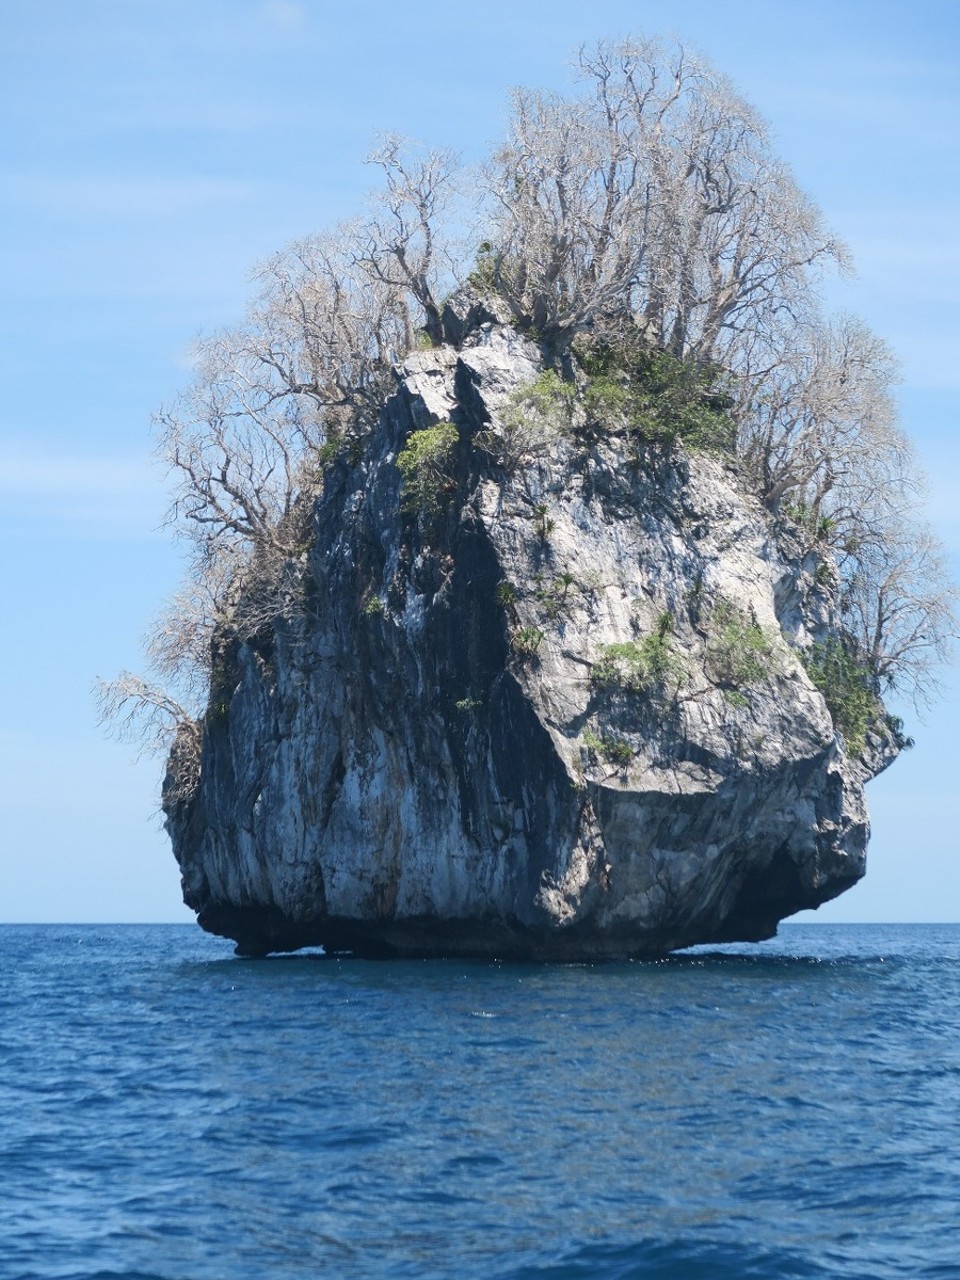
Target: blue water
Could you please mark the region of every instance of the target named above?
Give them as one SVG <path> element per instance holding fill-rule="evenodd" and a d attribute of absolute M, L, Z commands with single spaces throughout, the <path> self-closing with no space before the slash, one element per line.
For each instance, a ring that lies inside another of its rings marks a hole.
<path fill-rule="evenodd" d="M 768 945 L 697 951 L 661 963 L 552 967 L 446 962 L 359 962 L 306 955 L 249 961 L 190 926 L 0 927 L 0 1276 L 5 1280 L 287 1280 L 320 1277 L 564 1280 L 578 1278 L 704 1280 L 960 1277 L 960 926 L 788 926 Z"/>

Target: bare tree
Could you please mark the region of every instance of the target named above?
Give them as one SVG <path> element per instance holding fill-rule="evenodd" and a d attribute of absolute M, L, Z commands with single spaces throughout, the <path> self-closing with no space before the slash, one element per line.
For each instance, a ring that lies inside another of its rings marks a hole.
<path fill-rule="evenodd" d="M 369 242 L 368 229 L 358 222 L 340 225 L 334 232 L 298 240 L 263 264 L 257 274 L 262 287 L 248 319 L 247 331 L 252 353 L 263 367 L 261 376 L 278 392 L 309 397 L 327 428 L 344 432 L 377 414 L 390 384 L 390 367 L 406 354 L 412 342 L 408 299 L 403 288 L 376 278 L 361 262 Z"/>
<path fill-rule="evenodd" d="M 303 546 L 305 506 L 319 484 L 324 445 L 369 429 L 391 384 L 390 365 L 405 353 L 409 326 L 405 303 L 396 290 L 358 270 L 356 230 L 343 226 L 336 235 L 299 241 L 264 264 L 259 273 L 262 289 L 244 324 L 200 343 L 195 381 L 173 406 L 157 414 L 160 456 L 175 476 L 172 518 L 192 539 L 206 545 L 241 540 L 259 548 L 294 554 Z"/>
<path fill-rule="evenodd" d="M 111 681 L 97 680 L 94 687 L 101 723 L 109 724 L 120 739 L 137 742 L 142 751 L 152 754 L 168 753 L 176 736 L 180 735 L 184 761 L 189 754 L 186 744 L 193 742 L 198 751 L 203 712 L 209 696 L 214 634 L 231 614 L 238 595 L 238 548 L 222 546 L 195 567 L 186 585 L 172 598 L 151 625 L 145 647 L 150 679 L 124 671 Z"/>
<path fill-rule="evenodd" d="M 166 758 L 166 774 L 163 785 L 164 796 L 177 800 L 186 800 L 194 793 L 199 780 L 203 726 L 202 719 L 191 717 L 180 704 L 162 689 L 129 672 L 122 672 L 112 681 L 95 683 L 100 723 L 108 726 L 119 740 L 135 743 L 140 754 L 158 755 Z"/>
<path fill-rule="evenodd" d="M 909 485 L 909 447 L 896 425 L 896 414 L 890 392 L 898 369 L 889 347 L 856 318 L 843 316 L 830 323 L 814 316 L 794 328 L 769 366 L 740 380 L 737 450 L 757 491 L 770 508 L 776 512 L 786 498 L 807 510 L 814 521 L 825 515 L 837 523 L 868 505 L 871 493 L 879 487 L 887 491 Z"/>
<path fill-rule="evenodd" d="M 518 320 L 558 335 L 628 314 L 639 320 L 650 343 L 683 358 L 734 364 L 740 337 L 769 329 L 780 315 L 800 310 L 816 268 L 843 260 L 843 247 L 823 230 L 816 210 L 799 192 L 786 169 L 771 156 L 763 124 L 755 113 L 707 63 L 690 57 L 681 46 L 668 53 L 653 42 L 626 41 L 580 52 L 579 66 L 590 92 L 575 99 L 526 91 L 516 92 L 509 137 L 488 171 L 494 203 L 489 269 L 495 286 L 505 294 Z"/>
<path fill-rule="evenodd" d="M 835 558 L 841 581 L 842 626 L 878 687 L 901 687 L 922 703 L 935 689 L 935 671 L 958 627 L 940 549 L 912 514 L 921 485 L 890 396 L 895 367 L 886 345 L 854 318 L 822 319 L 816 289 L 823 271 L 846 266 L 845 251 L 771 150 L 765 123 L 710 64 L 679 47 L 626 39 L 579 51 L 576 95 L 516 90 L 508 134 L 475 190 L 475 216 L 486 231 L 473 279 L 497 295 L 519 325 L 537 329 L 568 373 L 586 350 L 618 353 L 613 377 L 562 381 L 552 372 L 513 398 L 500 422 L 475 439 L 509 470 L 546 452 L 559 434 L 591 414 L 591 390 L 606 407 L 632 405 L 652 358 L 683 369 L 685 399 L 729 407 L 737 429 L 736 450 L 745 474 L 769 509 L 800 518 Z M 147 655 L 154 682 L 126 673 L 100 688 L 101 709 L 125 731 L 136 723 L 146 743 L 175 746 L 179 786 L 193 778 L 216 646 L 301 615 L 313 507 L 331 454 L 370 432 L 394 383 L 394 369 L 422 335 L 442 341 L 442 292 L 463 273 L 453 251 L 464 186 L 452 152 L 419 148 L 390 135 L 369 159 L 383 171 L 383 186 L 370 216 L 289 245 L 258 268 L 259 292 L 241 325 L 200 342 L 193 384 L 156 418 L 160 454 L 174 479 L 171 518 L 192 547 L 191 581 L 153 631 Z"/>
<path fill-rule="evenodd" d="M 235 335 L 224 335 L 207 345 L 195 384 L 171 410 L 162 410 L 155 419 L 160 433 L 159 454 L 176 479 L 171 517 L 194 541 L 209 546 L 227 541 L 243 540 L 260 545 L 286 544 L 304 474 L 305 445 L 315 430 L 320 441 L 323 433 L 309 404 L 295 397 L 274 396 L 269 388 L 253 380 Z"/>
<path fill-rule="evenodd" d="M 457 194 L 458 158 L 449 150 L 417 148 L 395 135 L 388 135 L 367 160 L 383 169 L 386 188 L 378 194 L 376 215 L 361 228 L 356 260 L 373 281 L 392 291 L 399 298 L 411 298 L 422 310 L 423 328 L 432 342 L 442 341 L 440 281 L 452 279 L 453 262 L 443 236 L 445 216 Z M 413 333 L 406 333 L 406 346 L 413 346 Z"/>
<path fill-rule="evenodd" d="M 957 604 L 958 592 L 951 582 L 942 546 L 924 524 L 897 519 L 887 528 L 884 540 L 865 544 L 848 568 L 840 605 L 845 627 L 854 640 L 858 657 L 865 663 L 875 679 L 877 690 L 896 689 L 910 698 L 917 708 L 928 705 L 942 692 L 937 673 L 950 660 L 952 641 L 958 637 Z"/>
<path fill-rule="evenodd" d="M 163 754 L 167 752 L 178 729 L 196 722 L 174 698 L 159 687 L 130 672 L 123 672 L 111 682 L 96 681 L 95 690 L 99 705 L 101 722 L 110 724 L 117 736 L 124 740 L 136 742 L 140 749 L 150 754 Z"/>
<path fill-rule="evenodd" d="M 907 439 L 898 426 L 891 391 L 898 367 L 888 347 L 857 318 L 842 316 L 829 323 L 815 318 L 790 333 L 792 340 L 743 396 L 739 418 L 738 451 L 757 492 L 774 512 L 785 509 L 816 535 L 838 566 L 841 584 L 840 609 L 843 632 L 852 644 L 853 655 L 869 673 L 877 694 L 896 688 L 919 706 L 929 703 L 938 691 L 936 671 L 949 657 L 951 639 L 957 635 L 956 592 L 951 586 L 942 548 L 918 516 L 925 484 Z"/>

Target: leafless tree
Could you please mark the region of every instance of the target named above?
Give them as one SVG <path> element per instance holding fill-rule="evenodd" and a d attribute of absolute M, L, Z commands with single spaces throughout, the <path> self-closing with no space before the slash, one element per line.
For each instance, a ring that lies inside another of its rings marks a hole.
<path fill-rule="evenodd" d="M 716 71 L 678 46 L 668 52 L 653 42 L 626 41 L 580 52 L 579 67 L 588 92 L 576 98 L 519 90 L 514 96 L 510 135 L 488 171 L 494 202 L 491 248 L 485 259 L 494 284 L 506 295 L 517 319 L 547 333 L 562 334 L 628 314 L 638 319 L 651 344 L 682 358 L 734 364 L 740 339 L 771 328 L 784 313 L 799 311 L 808 296 L 811 277 L 819 267 L 843 261 L 843 247 L 823 229 L 815 207 L 801 195 L 785 167 L 771 156 L 763 122 Z"/>
<path fill-rule="evenodd" d="M 857 653 L 874 676 L 878 691 L 894 688 L 911 699 L 916 707 L 928 706 L 941 692 L 938 674 L 951 655 L 952 641 L 958 637 L 957 609 L 958 593 L 951 581 L 942 546 L 928 528 L 918 521 L 897 520 L 887 528 L 884 540 L 866 543 L 848 567 L 841 603 L 844 625 L 855 641 Z"/>
<path fill-rule="evenodd" d="M 624 388 L 650 353 L 664 353 L 694 370 L 696 390 L 731 405 L 743 471 L 771 510 L 797 516 L 828 545 L 840 571 L 844 627 L 878 685 L 904 688 L 921 702 L 935 689 L 935 669 L 957 627 L 939 548 L 913 514 L 921 485 L 890 396 L 895 367 L 886 345 L 849 316 L 827 322 L 820 314 L 816 287 L 823 271 L 846 266 L 846 252 L 772 152 L 764 122 L 711 65 L 678 46 L 628 39 L 579 51 L 579 90 L 573 96 L 517 89 L 508 134 L 475 186 L 475 219 L 486 231 L 472 281 L 499 295 L 498 309 L 553 343 L 560 368 L 576 364 L 576 335 L 586 348 L 620 350 Z M 158 414 L 159 453 L 174 479 L 171 519 L 192 545 L 191 582 L 154 630 L 147 656 L 155 683 L 126 673 L 101 689 L 101 708 L 123 728 L 139 721 L 145 742 L 177 745 L 189 780 L 211 681 L 211 653 L 225 636 L 243 639 L 278 620 L 300 617 L 313 506 L 332 452 L 370 432 L 394 383 L 393 368 L 421 338 L 443 340 L 442 293 L 464 273 L 454 254 L 464 185 L 453 153 L 419 148 L 390 135 L 369 159 L 382 170 L 383 187 L 369 216 L 290 245 L 258 268 L 258 293 L 242 324 L 199 343 L 194 382 L 175 403 Z M 589 408 L 590 387 L 549 376 L 513 399 L 499 424 L 476 439 L 509 469 L 540 455 Z"/>
<path fill-rule="evenodd" d="M 263 264 L 257 275 L 262 287 L 248 320 L 248 337 L 254 354 L 281 393 L 310 397 L 326 426 L 347 430 L 359 419 L 376 416 L 390 382 L 390 367 L 407 353 L 412 342 L 409 299 L 404 289 L 375 277 L 361 260 L 369 243 L 369 228 L 358 222 L 342 224 L 331 233 L 298 240 Z"/>
<path fill-rule="evenodd" d="M 909 447 L 897 426 L 891 391 L 898 368 L 889 348 L 855 317 L 842 316 L 831 323 L 813 315 L 792 330 L 789 340 L 760 374 L 740 380 L 737 450 L 756 490 L 774 512 L 788 496 L 793 506 L 803 506 L 815 521 L 826 515 L 838 523 L 847 508 L 868 506 L 871 492 L 879 486 L 889 491 L 909 485 Z"/>
<path fill-rule="evenodd" d="M 453 279 L 454 266 L 445 232 L 447 215 L 458 194 L 459 159 L 449 150 L 419 148 L 396 135 L 388 135 L 367 161 L 382 168 L 386 184 L 377 197 L 375 215 L 360 228 L 356 261 L 373 281 L 404 300 L 411 299 L 421 310 L 423 328 L 432 342 L 442 341 L 440 287 Z M 413 346 L 413 333 L 406 333 L 406 347 Z"/>
<path fill-rule="evenodd" d="M 405 353 L 410 326 L 405 303 L 397 290 L 371 278 L 357 267 L 357 232 L 345 226 L 336 235 L 299 241 L 260 268 L 261 291 L 243 325 L 200 343 L 194 382 L 172 407 L 157 414 L 160 456 L 175 477 L 172 519 L 195 540 L 206 545 L 239 540 L 259 548 L 294 554 L 303 546 L 305 506 L 320 481 L 323 446 L 370 428 L 391 384 L 390 365 Z"/>
<path fill-rule="evenodd" d="M 831 322 L 809 318 L 745 397 L 740 412 L 738 450 L 754 487 L 772 510 L 786 509 L 820 539 L 840 571 L 842 625 L 853 642 L 854 654 L 871 675 L 878 693 L 894 688 L 922 706 L 937 693 L 936 671 L 949 657 L 951 639 L 957 635 L 956 593 L 951 586 L 942 548 L 917 514 L 923 505 L 924 481 L 906 437 L 898 426 L 891 391 L 898 370 L 890 349 L 858 319 L 844 315 Z"/>
<path fill-rule="evenodd" d="M 130 672 L 123 672 L 111 682 L 98 681 L 95 687 L 103 723 L 109 723 L 119 738 L 136 742 L 143 751 L 153 754 L 162 754 L 168 751 L 177 730 L 180 726 L 194 723 L 193 717 L 174 698 L 161 688 Z"/>
<path fill-rule="evenodd" d="M 136 742 L 148 754 L 166 754 L 179 733 L 185 760 L 192 741 L 198 750 L 203 711 L 209 696 L 214 632 L 230 615 L 238 594 L 237 548 L 222 546 L 197 566 L 185 585 L 168 603 L 151 625 L 145 647 L 150 679 L 125 671 L 110 681 L 97 680 L 94 687 L 101 723 L 109 724 L 119 738 Z"/>
<path fill-rule="evenodd" d="M 140 753 L 164 756 L 167 763 L 163 794 L 173 799 L 185 800 L 194 792 L 199 778 L 203 725 L 202 720 L 189 715 L 179 703 L 161 688 L 130 672 L 122 672 L 111 682 L 97 682 L 95 689 L 101 723 L 109 726 L 113 734 L 121 740 L 134 743 Z"/>

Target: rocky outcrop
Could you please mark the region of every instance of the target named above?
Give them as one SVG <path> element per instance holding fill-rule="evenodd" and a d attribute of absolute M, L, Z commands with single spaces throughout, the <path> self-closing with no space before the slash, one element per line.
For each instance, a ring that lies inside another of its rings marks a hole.
<path fill-rule="evenodd" d="M 463 344 L 418 352 L 398 370 L 398 385 L 360 457 L 345 454 L 330 465 L 314 511 L 314 539 L 302 566 L 302 604 L 245 639 L 223 635 L 204 729 L 200 781 L 188 796 L 167 794 L 167 821 L 188 902 L 204 928 L 236 939 L 240 952 L 261 953 L 313 944 L 370 955 L 460 955 L 570 959 L 654 955 L 695 943 L 770 937 L 782 917 L 834 897 L 862 876 L 869 829 L 862 785 L 897 752 L 889 737 L 875 731 L 858 757 L 847 751 L 797 654 L 831 627 L 835 574 L 813 546 L 769 516 L 722 458 L 606 433 L 545 435 L 504 466 L 515 394 L 543 369 L 540 349 L 487 314 L 453 335 Z M 436 514 L 406 511 L 396 458 L 412 431 L 449 420 L 459 429 L 448 489 Z"/>

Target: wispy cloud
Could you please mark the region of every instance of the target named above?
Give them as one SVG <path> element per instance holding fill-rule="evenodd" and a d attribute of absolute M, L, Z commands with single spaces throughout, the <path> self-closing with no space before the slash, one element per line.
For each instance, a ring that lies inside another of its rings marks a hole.
<path fill-rule="evenodd" d="M 206 206 L 250 201 L 256 194 L 255 185 L 245 182 L 196 176 L 166 177 L 66 176 L 45 174 L 13 173 L 0 176 L 0 198 L 12 206 L 46 211 L 69 212 L 76 215 L 113 216 L 173 215 Z"/>
<path fill-rule="evenodd" d="M 0 445 L 0 501 L 4 526 L 29 529 L 70 530 L 93 535 L 150 536 L 162 519 L 165 502 L 162 480 L 156 468 L 144 457 L 64 453 L 39 450 L 21 444 Z"/>
<path fill-rule="evenodd" d="M 815 74 L 778 84 L 775 93 L 781 103 L 803 111 L 806 117 L 842 121 L 843 128 L 866 126 L 864 137 L 874 136 L 877 145 L 889 145 L 890 132 L 909 138 L 914 147 L 931 148 L 942 138 L 953 142 L 957 120 L 956 69 L 950 59 L 852 59 L 845 56 L 837 59 L 824 58 Z"/>
<path fill-rule="evenodd" d="M 306 17 L 304 6 L 294 0 L 265 0 L 260 12 L 272 24 L 283 29 L 293 29 L 302 26 Z"/>

